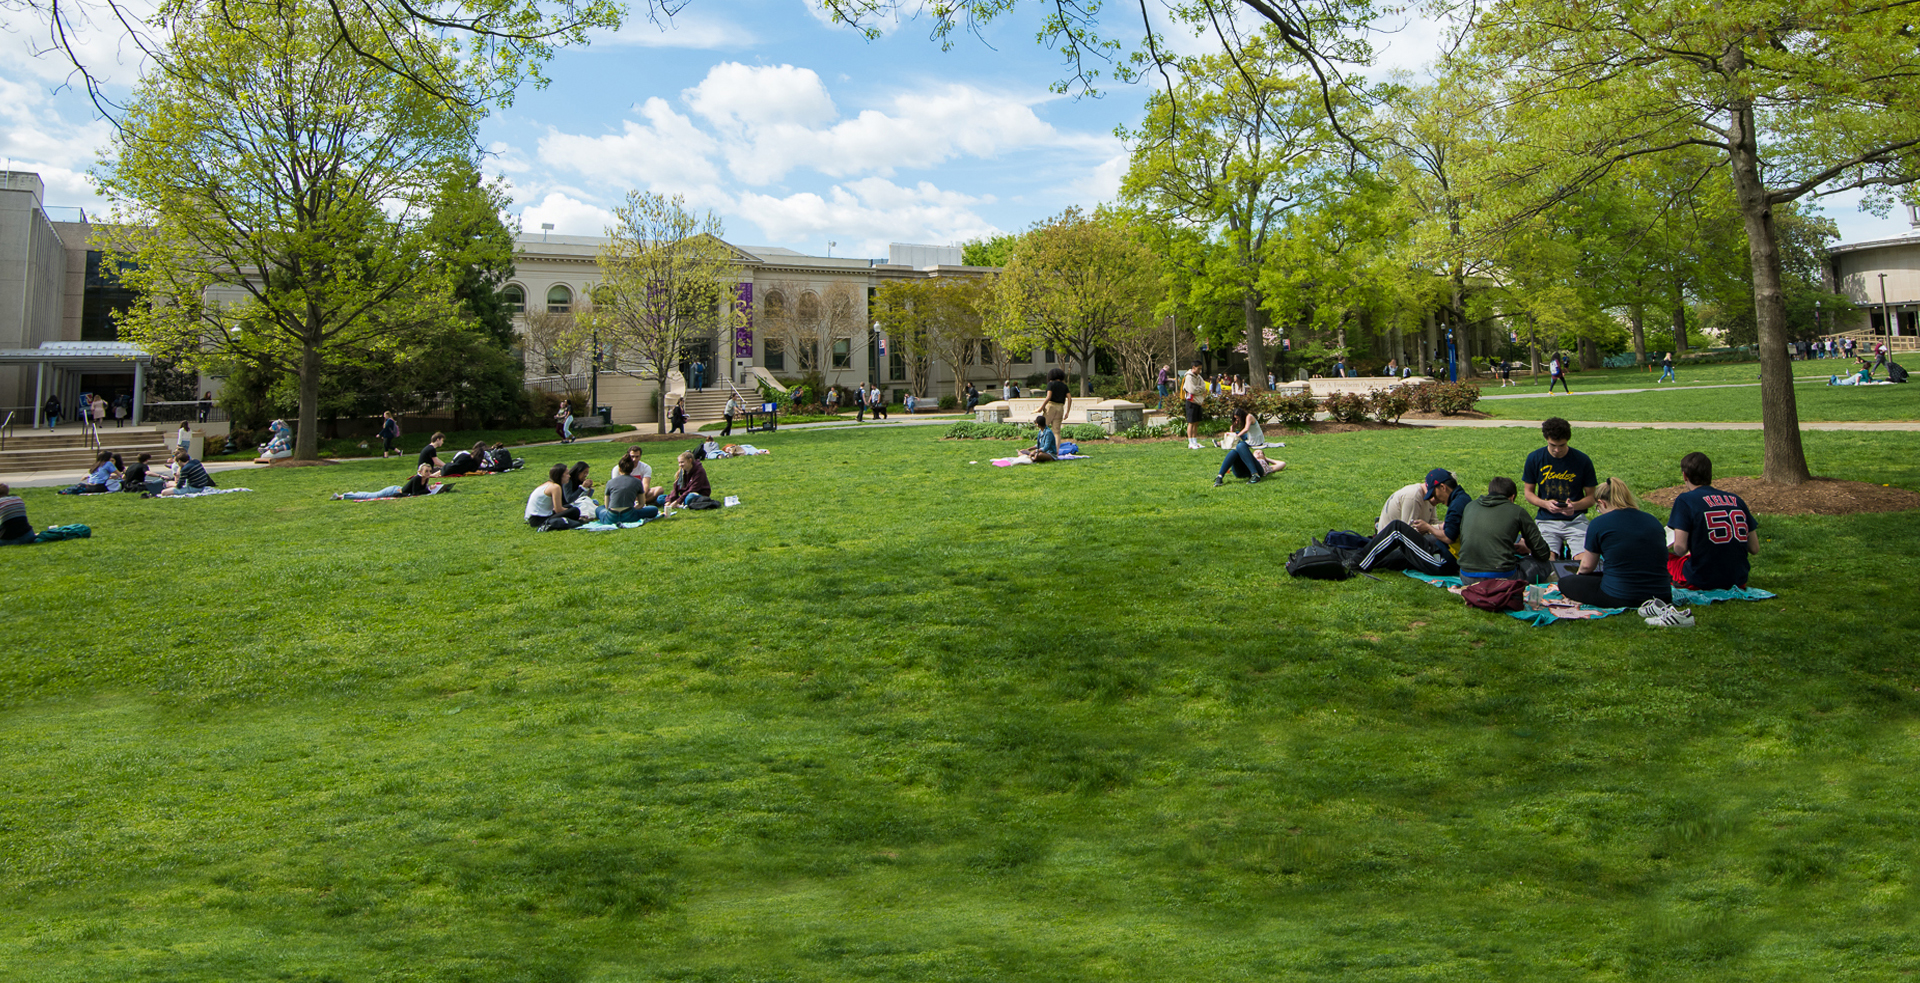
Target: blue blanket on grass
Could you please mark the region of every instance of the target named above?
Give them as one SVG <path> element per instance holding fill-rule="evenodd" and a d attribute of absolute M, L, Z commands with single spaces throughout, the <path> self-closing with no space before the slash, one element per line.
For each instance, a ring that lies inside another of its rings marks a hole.
<path fill-rule="evenodd" d="M 1514 618 L 1538 626 L 1550 625 L 1558 621 L 1603 618 L 1634 610 L 1630 608 L 1606 608 L 1575 604 L 1560 595 L 1557 585 L 1549 585 L 1548 601 L 1578 611 L 1571 618 L 1557 614 L 1551 608 L 1542 610 L 1525 609 L 1505 613 Z M 1733 588 L 1718 590 L 1702 590 L 1674 587 L 1672 593 L 1674 606 L 1684 608 L 1709 605 L 1718 601 L 1756 601 L 1776 598 L 1774 593 L 1754 588 Z M 1461 577 L 1428 575 L 1409 570 L 1404 572 L 1408 577 L 1454 591 L 1462 589 L 1464 585 Z"/>

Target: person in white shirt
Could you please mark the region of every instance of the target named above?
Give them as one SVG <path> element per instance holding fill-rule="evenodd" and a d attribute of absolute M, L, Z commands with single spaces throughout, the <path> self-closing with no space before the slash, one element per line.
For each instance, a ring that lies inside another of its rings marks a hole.
<path fill-rule="evenodd" d="M 1203 449 L 1198 437 L 1198 425 L 1204 410 L 1204 403 L 1207 397 L 1207 384 L 1202 375 L 1202 363 L 1196 360 L 1182 379 L 1182 396 L 1189 441 L 1189 450 L 1199 450 Z"/>

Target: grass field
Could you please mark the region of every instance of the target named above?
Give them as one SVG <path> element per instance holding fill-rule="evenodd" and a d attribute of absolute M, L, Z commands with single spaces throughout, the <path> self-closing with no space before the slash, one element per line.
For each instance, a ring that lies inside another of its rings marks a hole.
<path fill-rule="evenodd" d="M 1484 400 L 1475 408 L 1501 418 L 1527 418 L 1557 415 L 1571 419 L 1616 422 L 1718 422 L 1760 420 L 1760 391 L 1757 384 L 1758 364 L 1749 362 L 1680 367 L 1676 383 L 1657 383 L 1658 373 L 1649 374 L 1641 369 L 1610 369 L 1575 373 L 1569 377 L 1573 395 L 1557 394 L 1550 399 Z M 1823 384 L 1829 375 L 1845 372 L 1854 362 L 1836 359 L 1791 363 L 1797 380 L 1796 397 L 1800 418 L 1805 422 L 1920 420 L 1920 386 L 1830 387 Z M 1536 381 L 1515 374 L 1516 387 L 1501 388 L 1497 381 L 1483 389 L 1486 395 L 1546 391 L 1545 374 Z M 1649 388 L 1656 392 L 1621 395 L 1582 395 L 1596 389 Z M 1906 354 L 1894 358 L 1912 370 L 1920 370 L 1920 355 Z M 1658 390 L 1663 387 L 1737 385 L 1742 388 Z"/>
<path fill-rule="evenodd" d="M 1628 617 L 1534 629 L 1400 576 L 1332 583 L 1290 581 L 1280 563 L 1312 533 L 1368 526 L 1385 495 L 1434 466 L 1456 467 L 1470 486 L 1517 471 L 1537 432 L 1408 430 L 1286 437 L 1289 469 L 1270 483 L 1209 487 L 1219 457 L 1172 443 L 1091 446 L 1088 462 L 1003 470 L 984 464 L 1012 444 L 938 441 L 938 427 L 766 435 L 773 456 L 712 464 L 715 491 L 743 505 L 609 534 L 532 534 L 518 518 L 534 473 L 467 480 L 450 496 L 365 505 L 327 501 L 328 493 L 398 481 L 401 461 L 245 473 L 253 492 L 185 502 L 24 493 L 35 523 L 88 522 L 94 539 L 5 550 L 0 591 L 0 980 L 118 979 L 539 981 L 1138 980 L 1901 980 L 1920 969 L 1914 842 L 1920 834 L 1920 667 L 1914 656 L 1920 513 L 1763 519 L 1755 581 L 1780 599 L 1698 609 L 1698 628 L 1660 632 Z M 1726 475 L 1758 472 L 1759 433 L 1577 430 L 1574 443 L 1640 491 L 1675 483 L 1682 453 L 1706 449 Z M 1810 433 L 1815 472 L 1920 489 L 1920 434 Z M 619 446 L 566 447 L 604 472 Z"/>

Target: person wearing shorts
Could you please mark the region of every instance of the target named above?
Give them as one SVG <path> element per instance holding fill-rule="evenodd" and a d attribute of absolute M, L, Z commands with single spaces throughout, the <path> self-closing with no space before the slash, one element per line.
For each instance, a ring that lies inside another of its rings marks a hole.
<path fill-rule="evenodd" d="M 1592 506 L 1598 481 L 1593 463 L 1585 454 L 1570 447 L 1570 424 L 1564 418 L 1554 417 L 1543 421 L 1541 428 L 1547 444 L 1531 453 L 1526 460 L 1523 478 L 1526 501 L 1537 509 L 1537 524 L 1554 557 L 1576 556 L 1584 550 L 1588 522 L 1585 513 Z"/>
<path fill-rule="evenodd" d="M 1065 380 L 1066 376 L 1061 368 L 1056 367 L 1049 372 L 1049 380 L 1046 388 L 1047 398 L 1042 409 L 1049 429 L 1057 433 L 1070 405 L 1071 397 Z"/>
<path fill-rule="evenodd" d="M 1202 363 L 1196 360 L 1190 369 L 1182 378 L 1181 386 L 1190 450 L 1198 450 L 1203 449 L 1199 439 L 1199 426 L 1207 393 L 1207 385 L 1202 375 Z"/>

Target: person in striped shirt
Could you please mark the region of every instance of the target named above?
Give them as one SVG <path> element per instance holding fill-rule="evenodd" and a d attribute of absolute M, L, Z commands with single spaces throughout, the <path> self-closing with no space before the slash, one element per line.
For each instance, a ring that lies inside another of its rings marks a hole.
<path fill-rule="evenodd" d="M 216 484 L 199 460 L 193 459 L 184 451 L 178 451 L 174 457 L 175 469 L 178 476 L 173 486 L 161 492 L 162 496 L 171 497 L 196 494 L 204 490 L 214 488 Z"/>
<path fill-rule="evenodd" d="M 8 486 L 0 482 L 0 545 L 28 544 L 35 541 L 35 533 L 27 517 L 23 499 L 12 495 Z"/>

